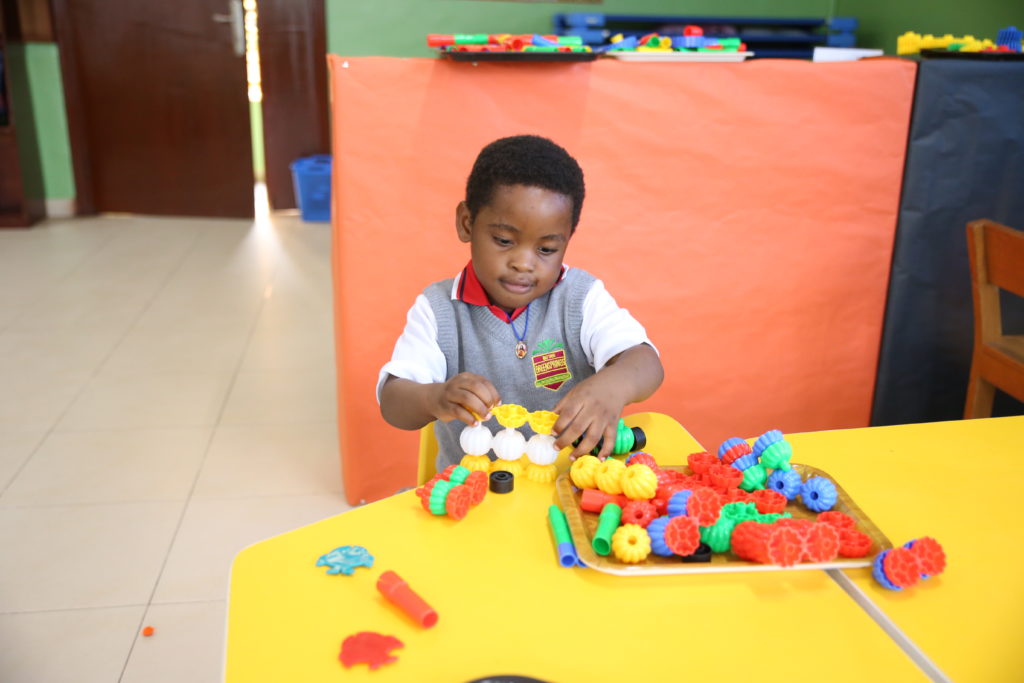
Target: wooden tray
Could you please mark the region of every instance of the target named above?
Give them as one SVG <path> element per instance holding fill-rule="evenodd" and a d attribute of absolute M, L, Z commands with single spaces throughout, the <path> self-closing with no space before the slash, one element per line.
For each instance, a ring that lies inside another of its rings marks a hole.
<path fill-rule="evenodd" d="M 568 473 L 561 474 L 555 484 L 560 503 L 565 512 L 577 553 L 584 564 L 599 571 L 624 576 L 794 570 L 821 569 L 846 569 L 871 566 L 873 555 L 893 547 L 889 540 L 856 504 L 834 478 L 821 470 L 811 466 L 793 463 L 792 466 L 804 480 L 812 476 L 826 477 L 835 484 L 839 498 L 833 509 L 847 514 L 857 522 L 857 528 L 871 538 L 873 543 L 871 554 L 862 558 L 848 558 L 838 557 L 832 561 L 820 563 L 801 563 L 788 567 L 750 562 L 740 559 L 730 552 L 713 554 L 711 562 L 699 563 L 683 563 L 679 557 L 664 557 L 651 553 L 643 563 L 632 565 L 620 562 L 613 555 L 601 556 L 592 549 L 592 540 L 598 524 L 598 514 L 583 511 L 580 507 L 580 494 L 574 491 Z M 796 518 L 814 519 L 816 515 L 796 501 L 787 504 L 786 511 Z M 668 469 L 689 472 L 686 467 L 664 467 Z"/>

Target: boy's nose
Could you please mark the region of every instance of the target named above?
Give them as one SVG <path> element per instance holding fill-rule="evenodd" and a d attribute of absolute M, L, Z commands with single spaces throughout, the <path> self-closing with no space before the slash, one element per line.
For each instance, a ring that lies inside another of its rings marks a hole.
<path fill-rule="evenodd" d="M 510 267 L 515 270 L 521 272 L 528 272 L 532 271 L 534 267 L 532 255 L 527 250 L 523 250 L 512 253 L 510 260 Z"/>

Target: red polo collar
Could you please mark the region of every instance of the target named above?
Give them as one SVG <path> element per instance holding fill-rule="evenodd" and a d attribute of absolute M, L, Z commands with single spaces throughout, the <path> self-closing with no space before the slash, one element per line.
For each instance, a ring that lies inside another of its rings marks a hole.
<path fill-rule="evenodd" d="M 471 259 L 462 272 L 456 290 L 456 298 L 465 303 L 473 305 L 485 306 L 497 317 L 505 322 L 511 322 L 526 310 L 526 307 L 517 308 L 510 314 L 506 313 L 501 307 L 492 304 L 485 290 L 477 277 Z M 556 285 L 563 279 L 567 267 L 563 265 L 562 270 Z"/>

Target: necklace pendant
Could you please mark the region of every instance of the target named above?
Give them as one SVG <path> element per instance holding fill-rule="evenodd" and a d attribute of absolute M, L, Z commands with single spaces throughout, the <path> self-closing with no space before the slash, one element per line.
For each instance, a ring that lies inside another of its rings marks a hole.
<path fill-rule="evenodd" d="M 517 358 L 521 359 L 526 357 L 527 353 L 527 347 L 524 341 L 518 341 L 514 347 L 514 351 Z"/>

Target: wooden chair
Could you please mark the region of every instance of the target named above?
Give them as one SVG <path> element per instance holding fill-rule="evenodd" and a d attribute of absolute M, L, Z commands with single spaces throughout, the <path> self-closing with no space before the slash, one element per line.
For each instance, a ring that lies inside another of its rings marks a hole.
<path fill-rule="evenodd" d="M 631 427 L 639 427 L 644 431 L 647 441 L 644 450 L 655 456 L 660 465 L 685 465 L 688 454 L 703 450 L 699 443 L 674 419 L 663 414 L 652 412 L 643 412 L 624 416 L 625 423 Z M 434 433 L 434 423 L 430 423 L 420 430 L 420 439 L 417 486 L 421 485 L 433 477 L 436 472 L 437 443 Z M 568 469 L 567 450 L 560 455 L 556 463 L 561 471 Z"/>
<path fill-rule="evenodd" d="M 1024 335 L 1007 335 L 1003 333 L 1000 307 L 999 288 L 1024 297 L 1024 233 L 986 219 L 980 219 L 967 224 L 968 251 L 970 262 L 974 311 L 974 348 L 964 415 L 965 419 L 991 416 L 995 388 L 999 389 L 1024 402 Z"/>

